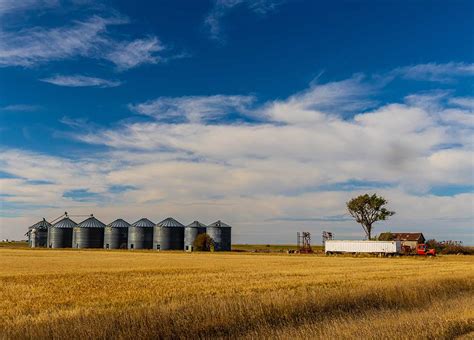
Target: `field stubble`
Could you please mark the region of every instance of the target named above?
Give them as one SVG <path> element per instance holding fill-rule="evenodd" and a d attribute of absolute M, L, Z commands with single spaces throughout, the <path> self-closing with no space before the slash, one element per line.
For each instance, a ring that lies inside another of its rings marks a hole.
<path fill-rule="evenodd" d="M 152 338 L 331 338 L 414 338 L 441 338 L 470 337 L 474 331 L 474 287 L 473 258 L 468 256 L 446 256 L 433 259 L 419 258 L 364 258 L 338 257 L 215 253 L 149 252 L 0 249 L 0 338 L 15 338 L 105 338 L 139 339 Z"/>

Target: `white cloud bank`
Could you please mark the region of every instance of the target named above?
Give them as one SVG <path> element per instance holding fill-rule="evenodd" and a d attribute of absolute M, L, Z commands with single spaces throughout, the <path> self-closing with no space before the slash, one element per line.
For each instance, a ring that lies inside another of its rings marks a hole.
<path fill-rule="evenodd" d="M 107 151 L 76 159 L 69 159 L 38 154 L 22 150 L 7 149 L 0 153 L 0 168 L 13 177 L 0 179 L 0 186 L 7 195 L 3 198 L 2 236 L 18 235 L 42 216 L 52 217 L 64 210 L 83 214 L 94 213 L 106 222 L 121 216 L 132 221 L 146 215 L 156 222 L 168 216 L 174 216 L 185 223 L 198 218 L 207 224 L 218 218 L 234 224 L 235 242 L 292 242 L 296 231 L 306 229 L 314 233 L 315 241 L 320 231 L 330 229 L 339 237 L 362 238 L 362 230 L 345 214 L 345 202 L 355 195 L 369 191 L 384 195 L 397 213 L 390 221 L 376 225 L 376 231 L 420 230 L 428 237 L 459 239 L 472 244 L 473 201 L 474 194 L 467 189 L 456 195 L 436 196 L 431 190 L 448 186 L 459 188 L 473 186 L 473 151 L 470 97 L 457 98 L 452 94 L 425 93 L 422 97 L 409 96 L 405 101 L 375 106 L 371 96 L 375 88 L 359 76 L 344 81 L 315 85 L 286 99 L 258 105 L 253 97 L 220 95 L 202 97 L 161 98 L 129 106 L 133 111 L 150 116 L 152 121 L 121 123 L 112 128 L 82 129 L 72 135 L 77 141 L 109 147 Z M 237 112 L 261 119 L 254 123 L 217 120 L 231 112 Z M 90 200 L 75 200 L 64 194 L 76 190 L 92 195 Z"/>

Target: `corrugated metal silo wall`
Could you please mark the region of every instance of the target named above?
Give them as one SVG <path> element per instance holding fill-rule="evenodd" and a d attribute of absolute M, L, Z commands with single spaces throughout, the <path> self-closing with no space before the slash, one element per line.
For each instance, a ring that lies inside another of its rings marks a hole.
<path fill-rule="evenodd" d="M 34 248 L 39 247 L 47 247 L 47 243 L 48 231 L 43 229 L 39 230 L 40 229 L 32 229 L 30 235 L 30 247 Z"/>
<path fill-rule="evenodd" d="M 106 227 L 104 230 L 104 242 L 103 247 L 106 249 L 127 249 L 128 233 L 128 228 Z"/>
<path fill-rule="evenodd" d="M 153 227 L 128 227 L 128 249 L 152 249 L 153 245 Z"/>
<path fill-rule="evenodd" d="M 214 240 L 214 246 L 216 251 L 230 251 L 231 249 L 231 228 L 209 227 L 208 226 L 207 231 L 208 235 Z"/>
<path fill-rule="evenodd" d="M 201 234 L 206 233 L 206 228 L 204 227 L 187 227 L 185 228 L 184 239 L 184 248 L 185 250 L 193 246 L 195 240 L 198 235 Z"/>
<path fill-rule="evenodd" d="M 184 227 L 161 227 L 159 241 L 160 239 L 160 250 L 184 250 Z"/>
<path fill-rule="evenodd" d="M 73 241 L 72 248 L 102 248 L 104 239 L 104 229 L 102 228 L 75 227 L 73 231 Z"/>
<path fill-rule="evenodd" d="M 49 248 L 72 248 L 72 240 L 73 228 L 59 228 L 49 227 L 48 230 L 47 243 Z"/>

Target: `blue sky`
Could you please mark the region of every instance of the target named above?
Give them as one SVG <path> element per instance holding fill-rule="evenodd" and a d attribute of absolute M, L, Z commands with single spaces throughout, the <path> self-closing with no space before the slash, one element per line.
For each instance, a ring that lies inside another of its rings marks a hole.
<path fill-rule="evenodd" d="M 107 222 L 119 217 L 134 221 L 145 216 L 156 222 L 170 215 L 185 223 L 197 219 L 208 224 L 219 218 L 234 225 L 235 242 L 292 243 L 296 231 L 305 229 L 317 234 L 328 228 L 341 238 L 361 238 L 363 232 L 345 213 L 345 202 L 358 193 L 373 192 L 383 194 L 397 213 L 391 220 L 376 226 L 376 231 L 423 231 L 426 236 L 473 243 L 473 166 L 472 141 L 473 118 L 474 36 L 472 29 L 474 5 L 471 1 L 342 1 L 324 2 L 310 1 L 232 0 L 210 1 L 119 1 L 1 0 L 0 5 L 0 237 L 21 238 L 25 228 L 43 217 L 52 218 L 65 210 L 79 214 L 93 213 Z"/>

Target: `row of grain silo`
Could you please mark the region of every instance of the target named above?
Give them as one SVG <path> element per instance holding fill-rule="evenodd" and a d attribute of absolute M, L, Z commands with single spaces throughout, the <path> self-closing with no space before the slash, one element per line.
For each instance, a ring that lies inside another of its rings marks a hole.
<path fill-rule="evenodd" d="M 207 233 L 213 241 L 215 251 L 231 251 L 231 227 L 220 220 L 208 225 L 195 221 L 186 226 L 170 217 L 156 224 L 145 217 L 131 224 L 122 219 L 118 219 L 107 225 L 100 221 L 92 215 L 80 223 L 74 222 L 66 213 L 63 218 L 52 224 L 44 219 L 30 227 L 28 233 L 30 247 L 67 248 L 94 248 L 117 249 L 144 249 L 167 250 L 183 250 L 192 251 L 195 239 L 200 234 Z"/>

